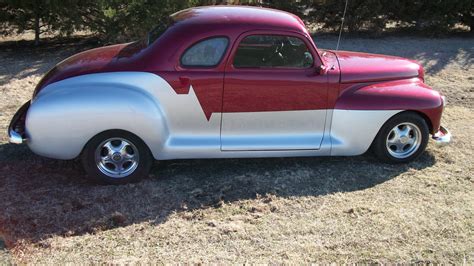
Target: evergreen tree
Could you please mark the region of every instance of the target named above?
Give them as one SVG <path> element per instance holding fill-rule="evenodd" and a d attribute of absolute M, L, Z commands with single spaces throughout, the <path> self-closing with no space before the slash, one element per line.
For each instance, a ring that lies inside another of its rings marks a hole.
<path fill-rule="evenodd" d="M 39 44 L 41 34 L 49 32 L 58 32 L 62 34 L 69 34 L 84 27 L 79 10 L 87 9 L 95 1 L 91 0 L 27 0 L 0 0 L 0 32 L 4 34 L 21 33 L 29 30 L 33 30 L 35 34 L 35 45 Z"/>

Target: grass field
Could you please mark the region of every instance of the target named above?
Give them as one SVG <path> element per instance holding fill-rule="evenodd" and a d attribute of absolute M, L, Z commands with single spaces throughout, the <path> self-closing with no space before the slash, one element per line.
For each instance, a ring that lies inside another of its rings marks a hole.
<path fill-rule="evenodd" d="M 385 165 L 370 156 L 327 158 L 292 158 L 165 161 L 156 163 L 152 175 L 141 183 L 122 186 L 99 186 L 88 183 L 78 162 L 45 159 L 31 153 L 27 147 L 7 144 L 6 130 L 11 117 L 19 106 L 30 98 L 34 87 L 44 73 L 58 61 L 89 46 L 68 44 L 36 48 L 10 45 L 1 46 L 0 54 L 0 262 L 55 264 L 71 263 L 196 262 L 274 262 L 337 262 L 341 263 L 370 262 L 474 263 L 474 147 L 472 139 L 474 135 L 474 40 L 467 38 L 431 39 L 408 37 L 388 37 L 379 39 L 348 38 L 342 41 L 342 49 L 397 55 L 419 60 L 427 68 L 426 82 L 446 95 L 449 102 L 442 123 L 451 130 L 454 136 L 451 146 L 440 148 L 430 143 L 427 151 L 418 161 L 405 165 Z M 336 39 L 332 37 L 315 38 L 320 47 L 334 48 Z"/>

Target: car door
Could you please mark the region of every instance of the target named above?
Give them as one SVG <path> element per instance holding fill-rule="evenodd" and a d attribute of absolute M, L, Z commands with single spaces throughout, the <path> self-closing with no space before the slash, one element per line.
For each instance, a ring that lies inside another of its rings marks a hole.
<path fill-rule="evenodd" d="M 242 34 L 235 43 L 226 67 L 224 83 L 222 124 L 221 125 L 221 150 L 226 151 L 241 151 L 246 150 L 255 151 L 319 149 L 323 140 L 327 108 L 327 77 L 317 70 L 322 65 L 319 56 L 307 37 L 293 32 L 270 32 L 255 31 Z"/>
<path fill-rule="evenodd" d="M 231 41 L 226 35 L 212 35 L 206 34 L 202 36 L 194 36 L 186 41 L 175 53 L 173 60 L 173 68 L 166 71 L 154 72 L 169 84 L 171 88 L 161 87 L 154 92 L 159 100 L 159 106 L 166 119 L 166 127 L 167 139 L 163 148 L 169 157 L 179 157 L 190 158 L 205 157 L 220 151 L 221 146 L 220 139 L 222 108 L 223 86 L 226 61 L 231 48 Z"/>

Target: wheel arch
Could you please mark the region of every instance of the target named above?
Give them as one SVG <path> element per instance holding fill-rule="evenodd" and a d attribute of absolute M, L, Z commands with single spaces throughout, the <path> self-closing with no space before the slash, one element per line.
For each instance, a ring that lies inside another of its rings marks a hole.
<path fill-rule="evenodd" d="M 400 115 L 410 113 L 415 114 L 421 117 L 427 124 L 428 128 L 431 133 L 432 129 L 432 125 L 430 120 L 428 116 L 422 112 L 417 110 L 405 110 L 394 114 L 385 121 L 379 128 L 376 135 L 373 139 L 371 143 L 371 144 L 367 150 L 367 151 L 372 147 L 373 147 L 375 141 L 377 137 L 386 124 L 395 117 Z"/>
<path fill-rule="evenodd" d="M 434 128 L 433 129 L 433 124 L 429 116 L 425 113 L 421 111 L 417 110 L 407 110 L 401 113 L 414 113 L 420 116 L 424 119 L 427 124 L 429 131 L 429 132 L 433 134 Z"/>
<path fill-rule="evenodd" d="M 382 125 L 373 141 L 372 142 L 369 149 L 381 160 L 387 163 L 403 163 L 408 162 L 418 157 L 426 148 L 429 139 L 428 135 L 430 130 L 430 123 L 422 112 L 410 110 L 405 110 L 407 111 L 402 111 L 396 114 L 391 117 Z M 417 146 L 413 153 L 406 154 L 407 157 L 397 157 L 387 150 L 388 147 L 386 142 L 387 140 L 387 133 L 389 134 L 395 128 L 392 128 L 400 123 L 412 123 L 414 122 L 404 119 L 396 119 L 399 117 L 404 117 L 422 119 L 420 120 L 426 122 L 426 127 L 421 127 L 417 126 L 420 134 L 418 137 L 420 138 L 418 144 L 409 144 L 412 145 L 416 145 Z M 426 135 L 422 134 L 426 132 Z"/>
<path fill-rule="evenodd" d="M 84 150 L 89 143 L 96 137 L 103 134 L 111 132 L 117 132 L 123 133 L 130 134 L 137 138 L 144 143 L 145 147 L 147 148 L 149 153 L 152 154 L 151 149 L 147 143 L 138 135 L 133 132 L 130 131 L 117 128 L 113 128 L 115 129 L 110 129 L 102 131 L 96 134 L 89 139 L 84 145 L 81 150 L 81 151 L 77 157 L 81 156 L 83 154 Z"/>

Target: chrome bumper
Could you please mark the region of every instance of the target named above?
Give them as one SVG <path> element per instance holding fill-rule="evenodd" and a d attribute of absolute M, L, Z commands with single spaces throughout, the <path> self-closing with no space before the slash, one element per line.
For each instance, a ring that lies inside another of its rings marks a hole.
<path fill-rule="evenodd" d="M 24 143 L 28 140 L 27 139 L 25 135 L 25 121 L 26 113 L 30 105 L 29 101 L 23 105 L 16 113 L 13 117 L 9 126 L 8 129 L 9 142 L 13 144 L 20 144 Z"/>
<path fill-rule="evenodd" d="M 12 129 L 9 129 L 8 136 L 9 134 L 9 142 L 13 144 L 21 144 L 27 141 L 26 140 L 26 139 L 22 137 L 23 136 Z"/>
<path fill-rule="evenodd" d="M 432 137 L 432 138 L 435 142 L 437 144 L 441 146 L 443 146 L 449 144 L 451 141 L 451 136 L 452 136 L 448 129 L 445 128 L 441 126 L 439 131 L 435 134 Z"/>

